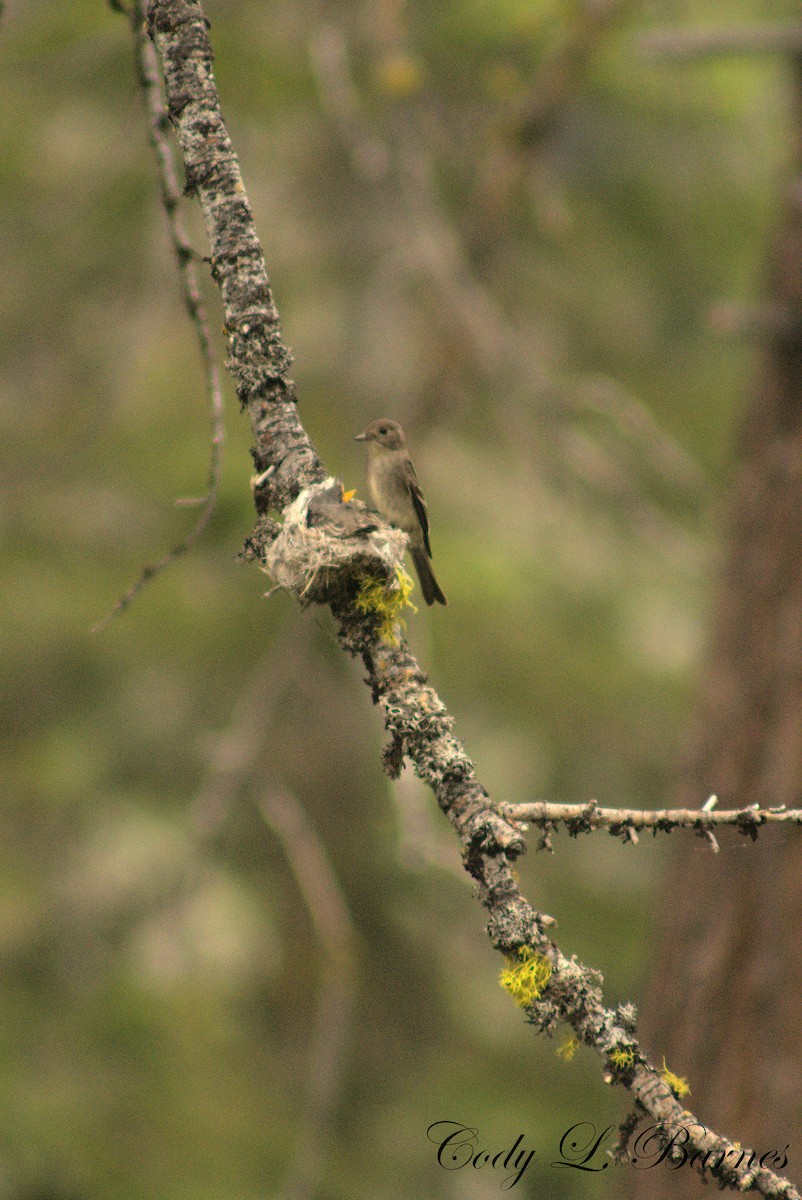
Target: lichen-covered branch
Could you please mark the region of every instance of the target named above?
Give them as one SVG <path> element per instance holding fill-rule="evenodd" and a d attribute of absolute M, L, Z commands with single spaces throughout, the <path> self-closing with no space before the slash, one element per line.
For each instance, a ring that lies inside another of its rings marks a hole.
<path fill-rule="evenodd" d="M 716 853 L 719 848 L 713 833 L 713 827 L 729 826 L 756 841 L 760 828 L 767 824 L 789 824 L 802 825 L 802 809 L 789 809 L 783 806 L 768 809 L 753 805 L 734 810 L 719 810 L 715 808 L 716 797 L 710 797 L 701 809 L 669 809 L 649 810 L 600 807 L 592 800 L 583 804 L 537 802 L 499 805 L 499 810 L 511 821 L 537 825 L 543 830 L 542 848 L 551 849 L 549 834 L 556 826 L 563 825 L 572 837 L 607 827 L 610 834 L 631 843 L 638 843 L 637 831 L 651 830 L 654 834 L 680 829 L 688 829 L 707 839 Z"/>
<path fill-rule="evenodd" d="M 226 364 L 233 376 L 240 402 L 249 411 L 256 441 L 255 456 L 260 471 L 270 473 L 263 494 L 264 506 L 281 509 L 305 487 L 324 478 L 323 466 L 297 416 L 295 388 L 288 375 L 292 358 L 283 340 L 279 319 L 239 167 L 223 120 L 213 74 L 208 24 L 199 4 L 191 0 L 157 0 L 148 8 L 148 30 L 161 60 L 168 111 L 183 157 L 186 193 L 198 197 L 211 247 L 211 270 L 222 297 L 229 356 Z"/>
<path fill-rule="evenodd" d="M 285 573 L 282 584 L 304 601 L 327 602 L 339 623 L 342 645 L 364 662 L 374 701 L 379 705 L 391 740 L 384 758 L 387 772 L 396 776 L 405 757 L 430 787 L 455 830 L 464 859 L 488 915 L 488 932 L 494 945 L 514 962 L 523 948 L 544 958 L 550 969 L 546 986 L 526 1004 L 527 1017 L 542 1031 L 551 1032 L 561 1021 L 570 1023 L 578 1039 L 599 1051 L 605 1063 L 605 1080 L 629 1087 L 640 1112 L 658 1121 L 661 1144 L 677 1146 L 683 1137 L 685 1154 L 697 1152 L 696 1168 L 738 1191 L 751 1186 L 766 1196 L 801 1200 L 792 1185 L 760 1163 L 750 1164 L 748 1153 L 707 1130 L 681 1106 L 668 1077 L 651 1064 L 635 1038 L 633 1007 L 604 1008 L 598 974 L 565 956 L 550 935 L 555 921 L 537 910 L 521 895 L 511 864 L 525 847 L 521 831 L 491 804 L 461 743 L 453 733 L 453 721 L 401 637 L 387 638 L 375 616 L 356 607 L 359 570 L 372 563 L 391 585 L 403 548 L 391 541 L 399 535 L 357 506 L 346 504 L 336 480 L 325 480 L 323 467 L 297 417 L 295 389 L 287 375 L 290 363 L 236 159 L 222 119 L 214 82 L 207 23 L 199 0 L 152 0 L 147 21 L 162 63 L 168 108 L 184 158 L 188 190 L 199 198 L 210 241 L 212 269 L 222 295 L 229 341 L 229 364 L 242 404 L 248 408 L 257 441 L 255 456 L 261 472 L 255 494 L 261 520 L 248 548 L 251 556 L 273 561 Z M 269 509 L 283 513 L 282 526 L 268 517 Z"/>
<path fill-rule="evenodd" d="M 164 104 L 158 65 L 152 43 L 143 25 L 145 0 L 137 0 L 135 18 L 135 47 L 140 85 L 150 118 L 150 141 L 157 160 L 163 207 L 167 216 L 169 232 L 179 269 L 183 296 L 190 317 L 195 327 L 206 379 L 210 413 L 211 444 L 207 490 L 202 512 L 195 527 L 185 541 L 189 545 L 200 537 L 213 512 L 219 491 L 222 465 L 222 447 L 224 436 L 223 404 L 219 369 L 213 348 L 207 315 L 197 277 L 196 256 L 188 237 L 181 214 L 181 193 L 172 150 L 168 139 L 170 124 Z"/>

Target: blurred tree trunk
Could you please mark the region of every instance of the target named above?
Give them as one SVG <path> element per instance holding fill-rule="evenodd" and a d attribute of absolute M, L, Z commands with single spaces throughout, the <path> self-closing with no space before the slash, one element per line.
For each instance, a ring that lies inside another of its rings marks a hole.
<path fill-rule="evenodd" d="M 715 613 L 711 648 L 686 766 L 675 803 L 682 807 L 698 806 L 713 792 L 724 806 L 802 804 L 802 57 L 794 62 L 799 130 L 797 171 L 782 212 L 769 277 L 771 324 L 758 381 L 743 424 L 731 511 L 729 545 Z M 692 1109 L 717 1130 L 762 1152 L 791 1144 L 788 1171 L 797 1182 L 802 1176 L 802 1163 L 793 1159 L 802 1126 L 802 936 L 802 839 L 798 830 L 764 832 L 754 847 L 737 835 L 721 838 L 722 854 L 714 857 L 705 842 L 674 839 L 674 862 L 666 881 L 662 936 L 644 1021 L 644 1040 L 654 1053 L 665 1053 L 669 1067 L 690 1080 Z M 704 1185 L 691 1169 L 669 1170 L 664 1166 L 632 1173 L 634 1194 L 650 1199 L 700 1197 Z"/>

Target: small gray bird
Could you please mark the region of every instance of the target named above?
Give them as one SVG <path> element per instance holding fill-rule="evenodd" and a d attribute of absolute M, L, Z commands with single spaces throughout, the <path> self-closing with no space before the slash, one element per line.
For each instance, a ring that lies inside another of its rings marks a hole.
<path fill-rule="evenodd" d="M 384 417 L 371 422 L 355 440 L 367 443 L 367 484 L 371 500 L 380 514 L 390 523 L 408 534 L 410 551 L 418 574 L 424 599 L 428 606 L 436 602 L 446 606 L 447 601 L 434 576 L 429 561 L 431 554 L 427 508 L 408 452 L 403 430 L 398 423 Z"/>

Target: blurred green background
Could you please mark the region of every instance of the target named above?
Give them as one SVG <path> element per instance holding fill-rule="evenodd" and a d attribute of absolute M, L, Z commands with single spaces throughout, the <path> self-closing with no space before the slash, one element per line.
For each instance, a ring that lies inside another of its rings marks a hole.
<path fill-rule="evenodd" d="M 563 1131 L 578 1121 L 614 1125 L 628 1109 L 587 1050 L 565 1064 L 498 987 L 499 966 L 444 819 L 414 778 L 389 786 L 380 769 L 382 730 L 357 666 L 341 654 L 327 613 L 300 610 L 236 555 L 251 526 L 249 430 L 227 379 L 226 457 L 220 503 L 204 540 L 97 636 L 89 632 L 146 564 L 182 537 L 193 517 L 174 500 L 204 492 L 210 427 L 196 349 L 180 298 L 125 21 L 99 1 L 10 0 L 0 26 L 0 375 L 2 435 L 2 823 L 0 841 L 0 1200 L 466 1197 L 497 1195 L 499 1172 L 440 1169 L 426 1127 L 446 1118 L 478 1126 L 483 1146 L 500 1150 L 522 1133 L 538 1153 L 516 1195 L 613 1196 L 623 1168 L 592 1174 L 549 1167 Z M 372 417 L 391 414 L 405 424 L 429 504 L 436 569 L 450 607 L 410 617 L 410 635 L 493 797 L 660 807 L 669 801 L 702 655 L 738 414 L 754 373 L 755 343 L 742 330 L 762 294 L 764 261 L 792 152 L 790 72 L 781 55 L 737 54 L 681 60 L 648 49 L 654 30 L 750 26 L 797 16 L 792 2 L 561 3 L 556 0 L 383 0 L 301 5 L 284 0 L 209 2 L 217 81 L 268 262 L 308 430 L 329 469 L 363 492 L 363 462 L 352 438 Z M 532 848 L 520 869 L 525 894 L 557 919 L 561 947 L 604 972 L 607 1002 L 642 999 L 664 845 L 556 836 L 553 857 Z M 201 266 L 218 351 L 223 351 L 219 302 Z M 185 214 L 199 254 L 208 252 L 197 212 Z"/>

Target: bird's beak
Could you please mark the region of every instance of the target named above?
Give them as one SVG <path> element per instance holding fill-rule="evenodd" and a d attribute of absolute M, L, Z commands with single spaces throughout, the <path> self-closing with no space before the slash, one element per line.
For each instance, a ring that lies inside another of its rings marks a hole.
<path fill-rule="evenodd" d="M 367 434 L 364 432 L 355 437 L 355 441 L 359 442 L 363 442 L 369 440 Z"/>

